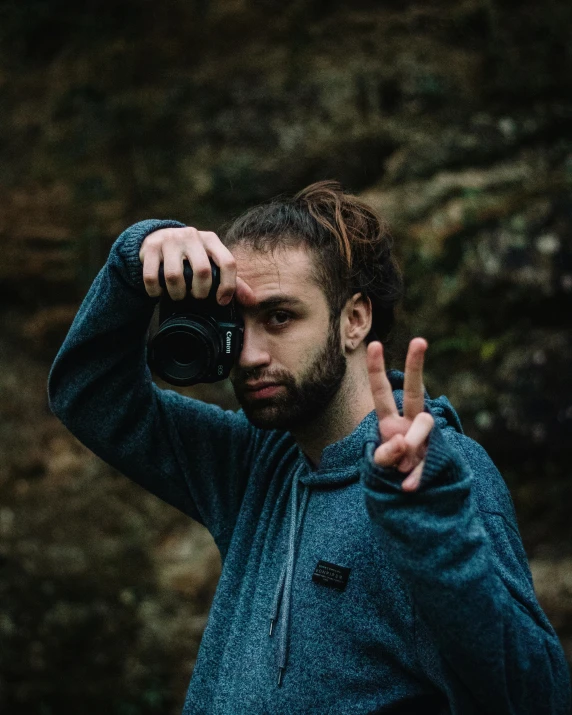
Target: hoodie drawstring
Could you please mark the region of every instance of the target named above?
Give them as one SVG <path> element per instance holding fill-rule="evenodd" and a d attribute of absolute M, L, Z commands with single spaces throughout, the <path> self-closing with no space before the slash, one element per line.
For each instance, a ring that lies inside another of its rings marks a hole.
<path fill-rule="evenodd" d="M 281 628 L 279 648 L 278 686 L 281 686 L 282 678 L 286 667 L 288 652 L 288 642 L 290 615 L 292 583 L 295 561 L 295 550 L 310 491 L 308 486 L 304 486 L 299 514 L 297 496 L 299 475 L 303 468 L 299 468 L 293 478 L 291 493 L 291 511 L 290 528 L 288 544 L 288 553 L 286 563 L 282 570 L 272 607 L 269 636 L 272 636 L 274 624 L 281 608 Z"/>

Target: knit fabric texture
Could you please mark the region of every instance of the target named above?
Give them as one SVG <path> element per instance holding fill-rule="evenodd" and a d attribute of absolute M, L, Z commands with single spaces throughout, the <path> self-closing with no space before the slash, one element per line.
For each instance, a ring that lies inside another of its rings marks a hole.
<path fill-rule="evenodd" d="M 159 299 L 149 297 L 144 288 L 139 251 L 145 236 L 159 228 L 183 226 L 177 221 L 148 220 L 128 228 L 114 243 L 107 261 L 92 284 L 53 363 L 48 380 L 49 408 L 83 444 L 123 474 L 208 528 L 221 552 L 223 567 L 184 706 L 183 714 L 259 715 L 391 713 L 395 715 L 569 715 L 571 681 L 561 644 L 536 598 L 509 491 L 484 449 L 463 433 L 458 417 L 447 398 L 425 399 L 425 409 L 435 417 L 420 488 L 413 493 L 401 490 L 402 473 L 376 466 L 371 459 L 380 439 L 375 411 L 368 414 L 351 434 L 324 449 L 318 468 L 313 468 L 289 432 L 256 429 L 241 411 L 229 411 L 155 386 L 145 356 L 150 318 Z M 398 408 L 403 406 L 403 374 L 392 370 L 389 375 Z"/>

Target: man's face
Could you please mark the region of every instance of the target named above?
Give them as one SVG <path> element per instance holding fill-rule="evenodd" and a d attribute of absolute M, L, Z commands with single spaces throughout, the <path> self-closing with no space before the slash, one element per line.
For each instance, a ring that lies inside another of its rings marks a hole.
<path fill-rule="evenodd" d="M 325 294 L 312 275 L 313 254 L 304 247 L 286 248 L 270 253 L 262 253 L 243 246 L 238 246 L 231 249 L 236 260 L 238 274 L 252 289 L 256 298 L 256 305 L 251 307 L 240 306 L 245 325 L 243 350 L 231 373 L 231 379 L 236 396 L 248 419 L 258 428 L 296 430 L 313 421 L 325 408 L 339 389 L 346 370 L 346 359 L 342 350 L 338 326 L 330 326 L 329 308 Z"/>

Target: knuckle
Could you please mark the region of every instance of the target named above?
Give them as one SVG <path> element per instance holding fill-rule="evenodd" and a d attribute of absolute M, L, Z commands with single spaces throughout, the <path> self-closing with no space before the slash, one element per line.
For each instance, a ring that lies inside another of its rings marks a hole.
<path fill-rule="evenodd" d="M 163 238 L 161 242 L 161 248 L 164 252 L 165 248 L 175 250 L 179 252 L 182 245 L 184 245 L 185 239 L 185 229 L 180 228 L 178 229 L 169 229 Z"/>
<path fill-rule="evenodd" d="M 206 279 L 211 276 L 211 270 L 210 265 L 201 264 L 201 265 L 195 267 L 194 271 L 199 279 Z"/>
<path fill-rule="evenodd" d="M 181 272 L 171 269 L 164 271 L 165 282 L 172 284 L 176 284 L 181 276 Z"/>
<path fill-rule="evenodd" d="M 419 393 L 414 389 L 410 387 L 406 387 L 404 390 L 403 395 L 404 400 L 406 399 L 410 400 L 414 400 L 419 398 Z"/>
<path fill-rule="evenodd" d="M 181 236 L 186 240 L 190 240 L 191 242 L 195 242 L 199 239 L 199 234 L 198 230 L 194 227 L 190 226 L 180 230 L 182 231 Z"/>
<path fill-rule="evenodd" d="M 162 294 L 162 289 L 157 281 L 151 278 L 143 276 L 143 280 L 146 292 L 152 297 L 158 296 Z"/>
<path fill-rule="evenodd" d="M 229 253 L 228 256 L 224 256 L 221 260 L 220 264 L 221 268 L 230 271 L 236 271 L 236 260 L 233 255 Z"/>
<path fill-rule="evenodd" d="M 158 281 L 157 276 L 152 273 L 148 272 L 143 272 L 143 281 L 146 286 L 151 287 L 155 287 L 158 283 Z"/>
<path fill-rule="evenodd" d="M 168 229 L 161 229 L 149 235 L 146 240 L 153 246 L 160 246 L 172 236 L 172 229 L 166 228 Z"/>
<path fill-rule="evenodd" d="M 157 252 L 157 249 L 155 245 L 149 241 L 149 238 L 146 238 L 141 245 L 139 255 L 140 260 L 144 263 L 147 256 L 151 255 L 153 253 Z"/>
<path fill-rule="evenodd" d="M 143 246 L 151 246 L 155 244 L 161 240 L 161 235 L 162 231 L 155 231 L 155 232 L 148 234 L 144 239 L 142 243 Z"/>

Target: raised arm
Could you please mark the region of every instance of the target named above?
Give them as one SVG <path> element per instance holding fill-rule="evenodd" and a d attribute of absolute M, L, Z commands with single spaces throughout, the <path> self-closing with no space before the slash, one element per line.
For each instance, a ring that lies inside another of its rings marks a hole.
<path fill-rule="evenodd" d="M 369 363 L 372 388 L 380 421 L 376 444 L 372 441 L 363 465 L 362 480 L 367 508 L 379 539 L 410 590 L 417 612 L 416 641 L 420 666 L 426 676 L 447 693 L 459 712 L 506 715 L 569 715 L 570 683 L 564 652 L 552 627 L 538 603 L 507 487 L 485 451 L 474 441 L 457 432 L 452 426 L 441 427 L 427 411 L 423 418 L 424 394 L 421 370 L 426 343 L 416 338 L 411 344 L 406 364 L 402 416 L 387 381 L 380 344 L 369 346 Z"/>
<path fill-rule="evenodd" d="M 192 237 L 192 231 L 178 222 L 149 220 L 136 224 L 121 234 L 112 247 L 107 261 L 93 282 L 53 363 L 48 380 L 49 407 L 77 438 L 102 459 L 162 499 L 204 524 L 215 537 L 233 528 L 245 488 L 252 456 L 259 434 L 242 415 L 183 396 L 172 390 L 161 390 L 153 382 L 146 361 L 146 342 L 150 319 L 159 297 L 152 297 L 154 283 L 150 276 L 154 260 L 163 257 L 157 250 L 156 236 L 171 231 L 177 240 Z M 174 261 L 172 250 L 164 271 L 172 299 L 180 299 L 183 260 L 185 242 L 181 241 L 180 261 Z M 200 281 L 193 281 L 193 295 L 200 298 L 208 294 L 211 279 L 199 268 Z M 220 299 L 231 296 L 235 284 L 221 271 Z M 152 239 L 147 245 L 151 257 L 144 282 L 142 246 L 148 236 Z M 207 254 L 222 262 L 219 254 L 211 249 Z M 195 259 L 198 249 L 194 243 Z"/>

